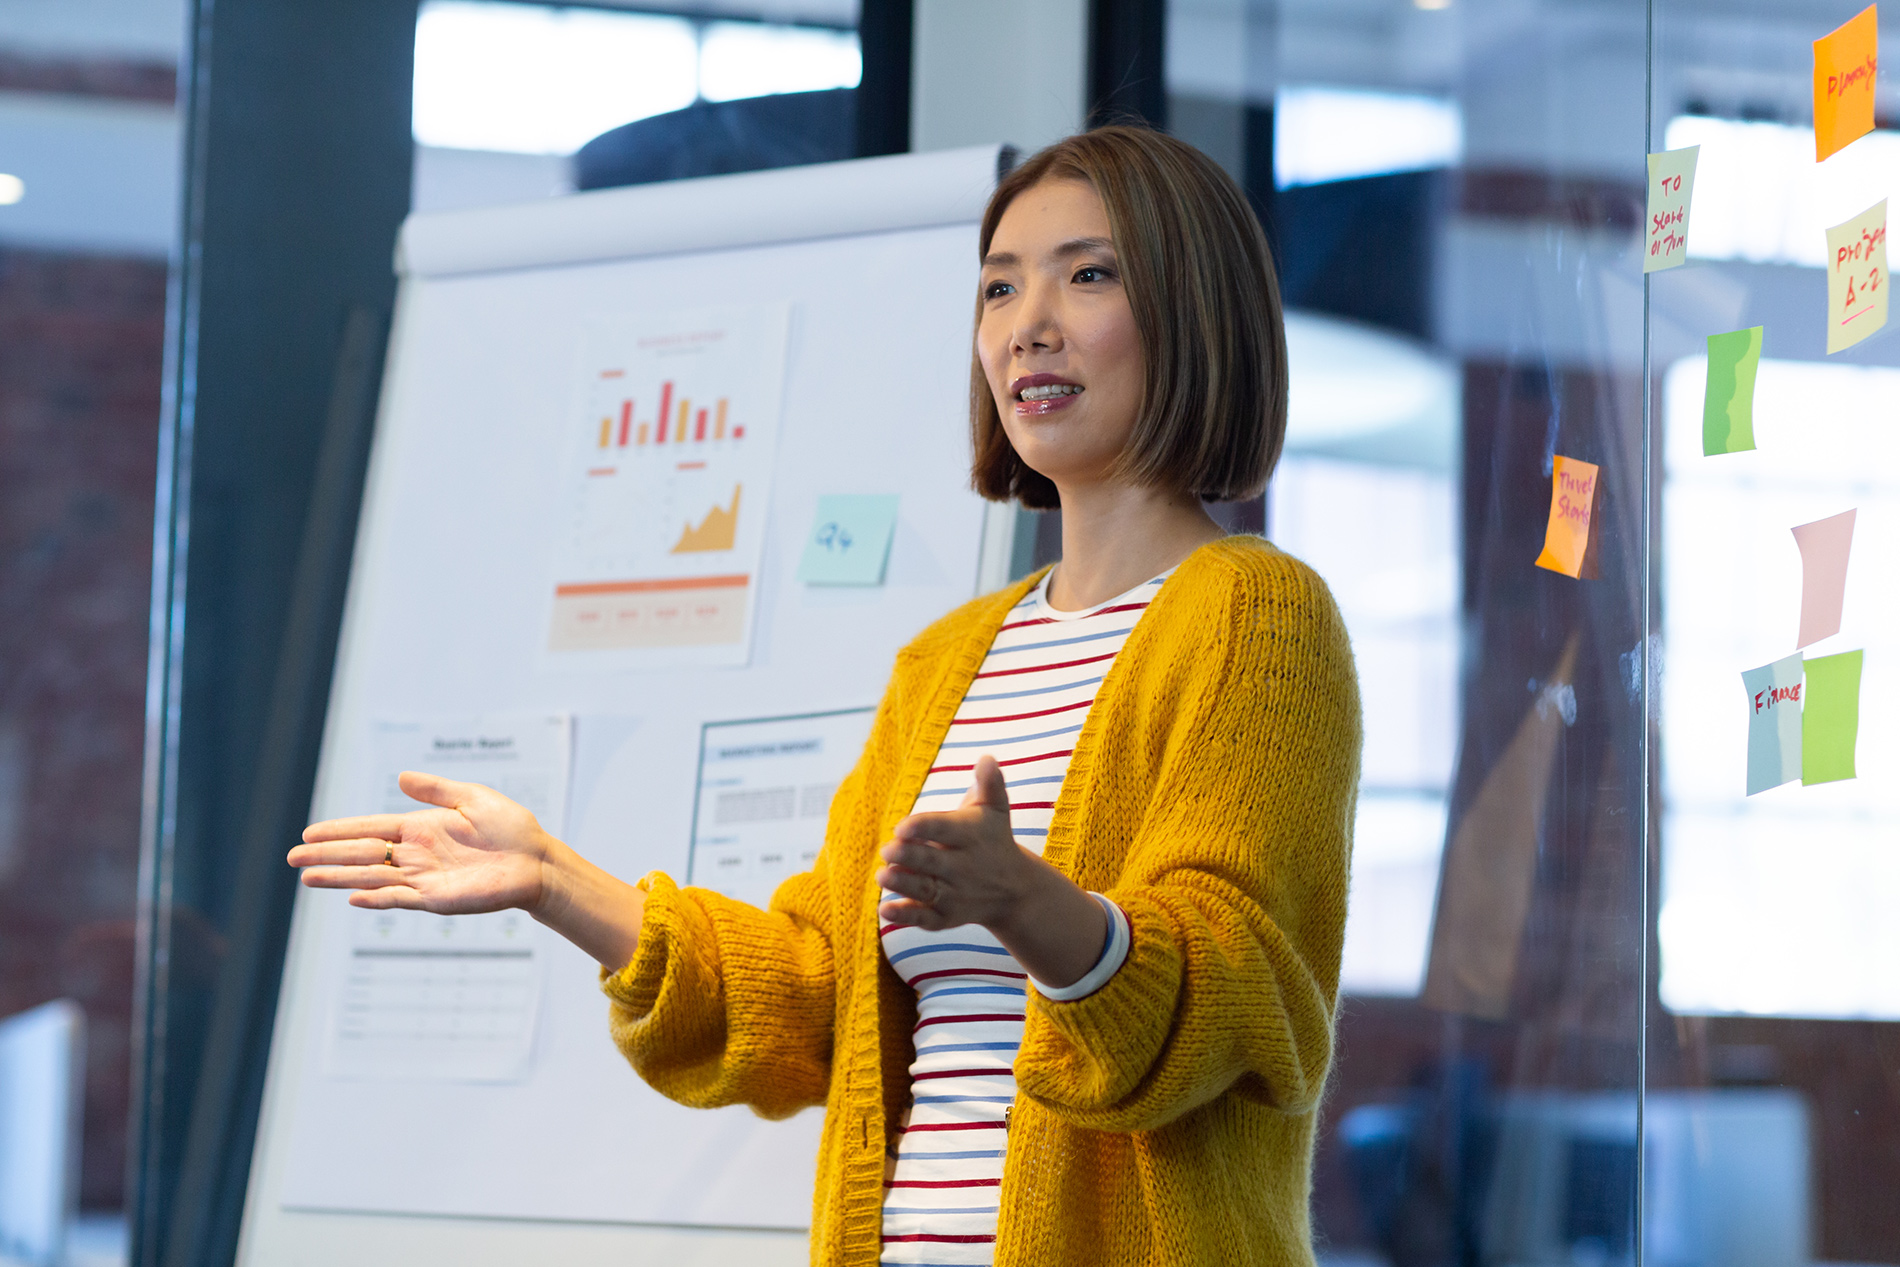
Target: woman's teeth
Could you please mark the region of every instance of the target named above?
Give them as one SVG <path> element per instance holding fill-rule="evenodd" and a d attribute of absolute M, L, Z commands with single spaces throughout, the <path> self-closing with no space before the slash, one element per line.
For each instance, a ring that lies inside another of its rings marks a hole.
<path fill-rule="evenodd" d="M 1080 393 L 1084 389 L 1078 385 L 1064 384 L 1053 384 L 1023 388 L 1020 394 L 1020 399 L 1026 402 L 1037 401 L 1053 397 Z"/>

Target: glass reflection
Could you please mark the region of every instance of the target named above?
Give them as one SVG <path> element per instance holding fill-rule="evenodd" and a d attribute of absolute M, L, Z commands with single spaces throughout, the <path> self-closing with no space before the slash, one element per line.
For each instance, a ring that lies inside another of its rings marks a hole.
<path fill-rule="evenodd" d="M 1639 1140 L 1648 681 L 1643 286 L 1640 268 L 1645 7 L 1631 0 L 1586 5 L 1465 0 L 1175 0 L 1168 21 L 1169 126 L 1229 166 L 1253 195 L 1273 238 L 1288 306 L 1292 390 L 1287 455 L 1269 493 L 1268 533 L 1329 580 L 1352 632 L 1366 703 L 1367 737 L 1334 1077 L 1313 1209 L 1322 1260 L 1415 1266 L 1459 1263 L 1608 1263 L 1695 1240 L 1699 1154 Z M 1584 581 L 1538 569 L 1556 455 L 1599 466 L 1598 578 Z M 1676 1222 L 1636 1202 L 1644 1163 Z M 1785 1132 L 1796 1118 L 1763 1105 L 1762 1120 Z M 1697 1122 L 1686 1100 L 1672 1121 Z"/>

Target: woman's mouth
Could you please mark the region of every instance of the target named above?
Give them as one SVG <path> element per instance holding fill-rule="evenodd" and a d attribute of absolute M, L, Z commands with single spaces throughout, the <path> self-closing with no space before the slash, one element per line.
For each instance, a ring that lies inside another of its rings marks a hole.
<path fill-rule="evenodd" d="M 1080 385 L 1060 380 L 1050 375 L 1033 375 L 1019 380 L 1012 385 L 1016 399 L 1015 412 L 1018 416 L 1036 416 L 1045 415 L 1067 406 L 1086 389 Z"/>

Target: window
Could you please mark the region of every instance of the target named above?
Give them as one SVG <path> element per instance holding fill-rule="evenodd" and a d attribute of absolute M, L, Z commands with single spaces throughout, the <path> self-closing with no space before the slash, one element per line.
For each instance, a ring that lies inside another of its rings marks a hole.
<path fill-rule="evenodd" d="M 697 100 L 724 101 L 770 94 L 856 87 L 861 69 L 857 34 L 850 30 L 736 21 L 699 22 L 682 17 L 476 0 L 426 0 L 418 17 L 413 125 L 416 139 L 423 146 L 552 155 L 570 154 L 595 136 L 629 122 L 689 106 Z"/>
<path fill-rule="evenodd" d="M 1705 358 L 1677 360 L 1664 375 L 1665 470 L 1663 492 L 1663 871 L 1659 923 L 1662 1001 L 1678 1012 L 1900 1019 L 1900 925 L 1892 916 L 1892 894 L 1900 889 L 1900 816 L 1881 771 L 1896 768 L 1900 735 L 1874 703 L 1892 696 L 1900 655 L 1900 595 L 1873 567 L 1900 554 L 1900 440 L 1891 423 L 1892 402 L 1900 396 L 1900 369 L 1771 360 L 1761 361 L 1753 404 L 1757 451 L 1706 457 L 1701 452 Z M 1740 673 L 1794 652 L 1802 569 L 1790 527 L 1856 508 L 1842 631 L 1803 650 L 1809 657 L 1865 649 L 1856 779 L 1808 787 L 1795 783 L 1745 797 L 1747 714 Z"/>

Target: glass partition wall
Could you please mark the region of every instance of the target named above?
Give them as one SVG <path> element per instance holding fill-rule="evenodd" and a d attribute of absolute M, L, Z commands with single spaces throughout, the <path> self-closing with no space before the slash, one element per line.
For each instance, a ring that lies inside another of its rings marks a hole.
<path fill-rule="evenodd" d="M 1874 705 L 1896 671 L 1891 565 L 1900 558 L 1900 339 L 1883 329 L 1830 354 L 1830 322 L 1860 322 L 1885 273 L 1861 274 L 1857 303 L 1829 233 L 1900 191 L 1900 133 L 1882 89 L 1871 132 L 1816 162 L 1813 43 L 1854 17 L 1858 4 L 1729 0 L 1173 0 L 1168 23 L 1169 124 L 1241 178 L 1269 227 L 1284 281 L 1294 382 L 1287 455 L 1268 498 L 1269 533 L 1327 577 L 1354 632 L 1368 728 L 1337 1053 L 1313 1206 L 1323 1260 L 1399 1266 L 1634 1262 L 1703 1267 L 1900 1263 L 1900 812 L 1889 805 L 1899 730 Z M 1644 276 L 1648 152 L 1698 147 L 1685 262 Z M 1580 577 L 1542 566 L 1554 483 L 1594 465 L 1592 546 Z"/>
<path fill-rule="evenodd" d="M 1887 76 L 1872 103 L 1875 130 L 1816 162 L 1814 43 L 1854 18 L 1862 3 L 1654 0 L 1649 149 L 1699 147 L 1686 264 L 1651 275 L 1648 337 L 1657 524 L 1656 625 L 1668 670 L 1660 686 L 1661 739 L 1653 804 L 1655 969 L 1648 1035 L 1649 1156 L 1679 1159 L 1650 1183 L 1648 1246 L 1658 1263 L 1900 1263 L 1900 937 L 1900 811 L 1892 797 L 1900 734 L 1879 709 L 1900 664 L 1892 570 L 1900 558 L 1900 494 L 1894 473 L 1900 342 L 1889 328 L 1830 354 L 1830 328 L 1871 318 L 1829 296 L 1836 259 L 1827 232 L 1900 193 L 1900 143 Z M 1756 707 L 1742 674 L 1780 661 L 1787 688 L 1802 685 L 1802 759 L 1770 773 L 1750 766 Z M 1710 337 L 1760 328 L 1749 437 L 1704 445 L 1705 405 L 1729 415 L 1728 343 L 1717 340 L 1712 402 Z M 1850 527 L 1838 615 L 1802 609 L 1823 578 L 1810 523 Z M 1662 1182 L 1699 1184 L 1697 1199 L 1670 1209 L 1660 1198 Z M 1858 707 L 1857 728 L 1829 714 L 1840 703 Z M 1856 684 L 1831 677 L 1843 665 L 1860 670 Z"/>
<path fill-rule="evenodd" d="M 1366 704 L 1367 734 L 1334 1084 L 1328 1100 L 1313 1207 L 1323 1259 L 1399 1266 L 1630 1262 L 1640 1233 L 1646 857 L 1655 653 L 1645 589 L 1650 551 L 1644 381 L 1645 4 L 1468 0 L 1173 0 L 1166 34 L 1170 127 L 1225 163 L 1251 193 L 1273 240 L 1287 302 L 1293 383 L 1286 457 L 1269 494 L 1269 535 L 1328 579 L 1352 632 Z M 1553 480 L 1568 472 L 1594 517 L 1593 552 L 1577 576 L 1539 565 L 1551 520 Z"/>

